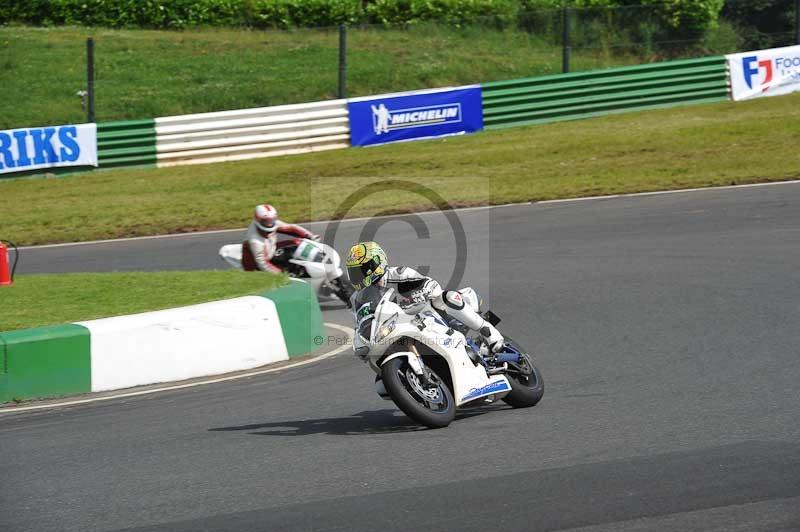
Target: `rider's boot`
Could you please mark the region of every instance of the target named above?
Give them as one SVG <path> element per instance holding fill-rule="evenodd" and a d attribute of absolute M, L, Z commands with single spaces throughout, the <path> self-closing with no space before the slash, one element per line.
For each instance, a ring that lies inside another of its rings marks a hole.
<path fill-rule="evenodd" d="M 479 314 L 466 305 L 462 295 L 456 291 L 447 291 L 442 294 L 442 301 L 446 307 L 443 309 L 449 315 L 463 323 L 466 327 L 479 332 L 486 340 L 492 352 L 497 352 L 503 349 L 504 339 L 500 332 L 490 323 Z"/>

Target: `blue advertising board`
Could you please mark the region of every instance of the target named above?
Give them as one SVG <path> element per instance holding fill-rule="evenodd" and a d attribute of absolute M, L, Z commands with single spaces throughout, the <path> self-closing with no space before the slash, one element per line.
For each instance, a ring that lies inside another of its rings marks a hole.
<path fill-rule="evenodd" d="M 362 146 L 417 139 L 469 133 L 482 130 L 483 126 L 481 87 L 477 85 L 456 88 L 381 95 L 348 100 L 351 141 L 352 146 Z"/>

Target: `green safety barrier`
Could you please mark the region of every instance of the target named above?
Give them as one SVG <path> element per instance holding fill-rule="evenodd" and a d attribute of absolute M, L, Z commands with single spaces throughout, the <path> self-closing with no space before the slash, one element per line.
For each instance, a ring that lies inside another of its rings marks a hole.
<path fill-rule="evenodd" d="M 97 123 L 98 158 L 100 168 L 106 168 L 128 166 L 139 166 L 156 165 L 156 139 L 155 122 L 152 118 L 144 120 L 134 120 Z"/>
<path fill-rule="evenodd" d="M 102 352 L 93 352 L 91 323 L 71 324 L 5 332 L 0 332 L 0 404 L 18 400 L 64 396 L 98 391 L 93 386 L 93 357 L 102 356 Z M 325 329 L 321 312 L 315 293 L 311 286 L 303 282 L 293 281 L 285 286 L 259 295 L 274 302 L 280 324 L 287 355 L 293 357 L 309 354 L 321 346 L 318 339 L 324 337 Z M 124 330 L 119 330 L 120 338 L 124 338 Z M 126 367 L 120 367 L 119 372 L 126 372 Z M 225 356 L 225 351 L 221 350 L 218 356 Z"/>
<path fill-rule="evenodd" d="M 88 393 L 91 389 L 90 337 L 87 328 L 77 325 L 64 325 L 0 333 L 0 352 L 2 356 L 2 373 L 0 373 L 0 403 L 21 399 L 37 397 L 50 397 L 83 393 Z"/>
<path fill-rule="evenodd" d="M 493 129 L 582 118 L 642 109 L 668 107 L 690 103 L 716 102 L 728 99 L 728 88 L 725 58 L 720 56 L 697 59 L 675 61 L 532 78 L 516 79 L 482 84 L 484 129 Z"/>
<path fill-rule="evenodd" d="M 288 354 L 291 357 L 306 354 L 314 351 L 320 344 L 314 342 L 315 337 L 325 335 L 325 329 L 321 312 L 314 290 L 308 283 L 295 281 L 291 281 L 289 285 L 261 294 L 261 296 L 270 299 L 275 303 L 278 313 Z"/>
<path fill-rule="evenodd" d="M 718 102 L 729 99 L 729 89 L 724 55 L 697 59 L 683 60 L 583 72 L 482 83 L 484 129 L 493 129 L 591 117 L 634 110 L 675 106 L 692 103 Z M 99 122 L 97 128 L 99 166 L 103 168 L 134 166 L 152 166 L 157 164 L 157 136 L 154 119 Z"/>

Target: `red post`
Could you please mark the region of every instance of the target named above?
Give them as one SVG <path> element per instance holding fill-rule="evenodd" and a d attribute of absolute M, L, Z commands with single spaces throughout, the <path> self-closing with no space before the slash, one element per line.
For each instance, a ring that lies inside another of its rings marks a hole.
<path fill-rule="evenodd" d="M 7 286 L 12 284 L 12 280 L 10 274 L 8 254 L 8 249 L 0 240 L 0 286 Z"/>

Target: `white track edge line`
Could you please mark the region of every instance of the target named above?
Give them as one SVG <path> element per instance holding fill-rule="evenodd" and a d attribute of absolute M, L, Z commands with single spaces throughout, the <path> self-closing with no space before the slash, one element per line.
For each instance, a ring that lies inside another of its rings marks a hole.
<path fill-rule="evenodd" d="M 186 388 L 229 381 L 287 370 L 318 362 L 335 356 L 351 347 L 346 341 L 345 345 L 339 347 L 328 353 L 306 360 L 277 368 L 258 370 L 232 376 L 222 377 L 184 384 L 117 394 L 108 396 L 37 405 L 16 407 L 7 407 L 0 410 L 0 415 L 17 413 L 29 411 L 63 407 L 124 398 L 133 397 Z M 345 332 L 349 339 L 352 329 L 338 324 L 326 322 L 324 325 Z"/>
<path fill-rule="evenodd" d="M 721 190 L 739 189 L 780 185 L 795 184 L 800 184 L 800 180 L 789 180 L 787 181 L 778 181 L 763 183 L 756 183 L 733 185 L 703 187 L 683 189 L 667 190 L 645 192 L 617 194 L 593 196 L 536 201 L 530 202 L 534 205 L 553 204 L 559 203 L 576 202 L 605 199 L 663 195 L 681 193 L 697 192 Z"/>
<path fill-rule="evenodd" d="M 143 236 L 118 239 L 111 239 L 51 244 L 32 246 L 20 246 L 19 250 L 54 248 L 101 244 L 145 240 L 200 236 L 205 235 L 229 233 L 237 232 L 246 233 L 246 228 L 237 228 L 235 229 L 226 229 L 205 231 Z M 329 224 L 335 222 L 348 223 L 374 219 L 389 218 L 396 218 L 419 215 L 428 215 L 443 212 L 439 210 L 431 210 L 407 213 L 384 215 L 380 216 L 349 218 L 338 220 L 320 220 L 297 223 L 306 226 Z M 451 209 L 455 212 L 462 212 L 502 208 L 525 205 L 530 205 L 532 202 L 518 202 L 506 204 L 473 206 Z"/>
<path fill-rule="evenodd" d="M 540 205 L 608 199 L 671 194 L 734 189 L 793 184 L 800 184 L 800 180 L 788 180 L 763 183 L 756 183 L 735 185 L 715 186 L 670 190 L 592 196 L 536 201 L 519 202 L 504 204 L 466 207 L 451 209 L 455 212 L 462 212 L 530 205 Z M 238 228 L 159 235 L 154 235 L 115 239 L 110 239 L 19 247 L 20 250 L 53 248 L 101 244 L 144 240 L 199 236 L 237 232 L 244 233 L 246 228 Z M 337 222 L 345 223 L 384 218 L 395 218 L 418 215 L 427 215 L 442 212 L 438 210 L 432 210 L 401 214 L 368 217 L 346 218 Z M 323 220 L 319 221 L 298 222 L 304 226 L 328 224 L 338 220 Z"/>

